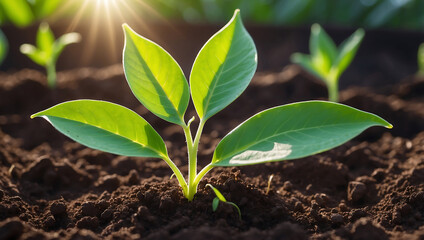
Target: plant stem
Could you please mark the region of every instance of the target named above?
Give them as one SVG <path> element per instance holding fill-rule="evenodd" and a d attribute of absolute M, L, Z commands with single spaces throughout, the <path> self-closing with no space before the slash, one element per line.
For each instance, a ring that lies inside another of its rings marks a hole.
<path fill-rule="evenodd" d="M 339 100 L 338 83 L 338 77 L 339 75 L 337 70 L 334 70 L 330 72 L 330 73 L 327 80 L 327 85 L 329 97 L 329 101 L 336 102 L 340 101 Z"/>
<path fill-rule="evenodd" d="M 191 134 L 190 125 L 191 121 L 187 126 L 182 126 L 185 134 L 187 144 L 188 158 L 188 191 L 187 195 L 185 195 L 188 200 L 191 201 L 193 200 L 194 196 L 197 191 L 197 187 L 198 183 L 194 182 L 197 176 L 197 154 L 200 138 L 205 122 L 201 119 L 196 133 L 196 135 L 194 141 L 194 142 Z"/>
<path fill-rule="evenodd" d="M 200 181 L 204 176 L 207 173 L 214 167 L 212 164 L 209 164 L 203 168 L 196 177 L 194 181 L 194 184 L 198 185 Z"/>
<path fill-rule="evenodd" d="M 337 83 L 331 82 L 333 83 L 328 84 L 329 100 L 330 101 L 334 102 L 338 102 L 339 100 L 338 92 L 338 88 Z"/>
<path fill-rule="evenodd" d="M 56 70 L 55 63 L 47 63 L 46 67 L 47 75 L 47 80 L 48 86 L 50 89 L 54 89 L 56 86 Z"/>
<path fill-rule="evenodd" d="M 183 194 L 186 196 L 187 195 L 188 187 L 183 175 L 182 174 L 178 168 L 175 164 L 168 156 L 164 156 L 162 159 L 167 163 L 172 170 L 176 177 L 179 183 L 183 190 Z"/>

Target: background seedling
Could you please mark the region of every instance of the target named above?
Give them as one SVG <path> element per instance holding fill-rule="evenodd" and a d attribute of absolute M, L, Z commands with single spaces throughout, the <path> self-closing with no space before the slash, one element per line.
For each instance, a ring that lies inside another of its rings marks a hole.
<path fill-rule="evenodd" d="M 268 195 L 270 190 L 271 183 L 274 175 L 272 173 L 269 177 L 267 184 L 267 187 L 265 195 Z"/>
<path fill-rule="evenodd" d="M 418 51 L 417 57 L 418 65 L 418 75 L 423 76 L 424 76 L 424 43 L 423 43 L 421 44 L 420 45 Z"/>
<path fill-rule="evenodd" d="M 362 29 L 358 29 L 337 48 L 334 42 L 327 34 L 321 26 L 317 24 L 313 24 L 311 28 L 311 33 L 309 46 L 310 50 L 310 55 L 300 54 L 302 53 L 296 53 L 291 56 L 291 61 L 300 65 L 305 69 L 325 82 L 327 86 L 329 94 L 329 100 L 337 103 L 339 99 L 338 94 L 338 82 L 341 75 L 351 63 L 362 40 L 365 34 Z"/>
<path fill-rule="evenodd" d="M 52 14 L 63 1 L 61 0 L 0 0 L 0 24 L 7 23 L 12 23 L 16 26 L 20 27 L 24 27 L 29 25 L 38 20 L 48 16 L 48 15 Z"/>
<path fill-rule="evenodd" d="M 234 207 L 237 211 L 239 216 L 239 220 L 243 219 L 242 218 L 241 216 L 241 212 L 239 208 L 235 203 L 227 201 L 225 198 L 218 189 L 214 187 L 210 184 L 206 184 L 206 186 L 210 187 L 212 189 L 216 196 L 213 200 L 212 204 L 212 208 L 214 212 L 217 210 L 220 201 L 224 203 L 228 204 Z"/>
<path fill-rule="evenodd" d="M 5 59 L 6 55 L 7 55 L 8 47 L 8 43 L 6 37 L 2 31 L 0 29 L 0 65 L 2 64 Z"/>
<path fill-rule="evenodd" d="M 188 174 L 187 181 L 173 161 L 169 157 L 164 141 L 148 122 L 134 112 L 122 106 L 110 102 L 91 100 L 79 100 L 62 103 L 35 114 L 30 117 L 42 117 L 49 121 L 56 129 L 77 142 L 92 148 L 120 155 L 161 158 L 170 166 L 178 181 L 186 198 L 192 202 L 200 181 L 208 171 L 217 166 L 239 166 L 301 158 L 333 148 L 349 140 L 371 126 L 384 126 L 391 129 L 391 125 L 380 117 L 340 104 L 321 101 L 302 102 L 275 107 L 259 113 L 242 123 L 223 138 L 216 148 L 211 163 L 205 166 L 201 171 L 197 173 L 197 151 L 204 125 L 208 119 L 234 101 L 245 89 L 253 77 L 257 64 L 257 57 L 255 45 L 242 23 L 239 12 L 237 9 L 230 22 L 207 41 L 196 57 L 190 76 L 190 88 L 180 67 L 170 54 L 158 45 L 136 33 L 126 25 L 123 26 L 125 34 L 125 44 L 123 56 L 123 63 L 125 75 L 132 92 L 144 106 L 157 116 L 167 121 L 181 126 L 185 134 L 188 153 Z M 194 139 L 190 128 L 195 116 L 186 122 L 184 117 L 190 98 L 190 94 L 200 121 Z"/>
<path fill-rule="evenodd" d="M 27 55 L 31 60 L 40 65 L 46 68 L 48 84 L 49 88 L 54 88 L 56 84 L 56 63 L 59 56 L 65 47 L 70 44 L 79 42 L 81 38 L 80 34 L 74 32 L 65 34 L 60 37 L 56 40 L 53 33 L 50 29 L 48 23 L 41 23 L 37 33 L 36 42 L 37 47 L 33 45 L 29 44 L 25 44 L 21 45 L 20 50 L 23 54 Z"/>

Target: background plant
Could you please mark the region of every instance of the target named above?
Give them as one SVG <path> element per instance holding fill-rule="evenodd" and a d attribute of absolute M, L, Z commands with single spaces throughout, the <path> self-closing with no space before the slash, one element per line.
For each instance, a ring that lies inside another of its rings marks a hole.
<path fill-rule="evenodd" d="M 391 128 L 390 124 L 378 116 L 343 105 L 324 101 L 314 101 L 302 102 L 280 106 L 263 111 L 248 119 L 226 135 L 216 147 L 211 163 L 205 166 L 201 171 L 197 172 L 197 151 L 204 125 L 208 119 L 234 101 L 245 89 L 253 77 L 257 64 L 257 57 L 255 45 L 242 23 L 239 12 L 237 10 L 230 22 L 208 40 L 195 59 L 190 76 L 190 88 L 180 67 L 170 54 L 158 45 L 134 32 L 130 27 L 124 24 L 125 40 L 123 63 L 125 75 L 132 92 L 145 107 L 157 116 L 167 121 L 181 126 L 185 134 L 188 153 L 188 174 L 187 181 L 169 156 L 164 141 L 148 122 L 134 112 L 122 106 L 110 102 L 91 100 L 79 100 L 62 103 L 35 114 L 30 117 L 44 117 L 58 130 L 75 141 L 92 148 L 127 156 L 162 158 L 171 168 L 182 188 L 183 195 L 190 201 L 193 199 L 200 181 L 208 171 L 217 166 L 240 166 L 300 158 L 327 150 L 344 143 L 370 126 L 383 126 Z M 193 139 L 191 127 L 195 116 L 186 122 L 184 116 L 188 106 L 190 94 L 200 121 Z"/>
<path fill-rule="evenodd" d="M 8 44 L 7 39 L 3 32 L 0 29 L 0 65 L 2 64 L 6 57 L 8 49 Z"/>
<path fill-rule="evenodd" d="M 216 196 L 213 200 L 212 204 L 212 208 L 214 212 L 216 211 L 218 207 L 220 202 L 222 202 L 228 204 L 232 206 L 236 209 L 238 213 L 239 219 L 240 220 L 242 219 L 241 214 L 240 208 L 234 203 L 226 200 L 226 199 L 218 189 L 214 187 L 210 184 L 206 184 L 206 186 L 211 188 Z"/>
<path fill-rule="evenodd" d="M 418 67 L 418 75 L 423 76 L 424 76 L 424 43 L 423 43 L 421 44 L 420 45 L 418 51 L 417 57 Z"/>
<path fill-rule="evenodd" d="M 220 22 L 224 19 L 232 14 L 232 9 L 239 8 L 242 10 L 244 18 L 251 22 L 276 25 L 283 25 L 300 26 L 309 25 L 317 22 L 322 24 L 354 27 L 375 28 L 379 27 L 390 28 L 398 28 L 422 30 L 424 26 L 424 15 L 421 13 L 424 8 L 424 1 L 418 0 L 360 0 L 356 1 L 346 0 L 272 0 L 234 0 L 230 1 L 226 0 L 146 0 L 151 6 L 163 15 L 169 18 L 177 19 L 189 22 Z"/>
<path fill-rule="evenodd" d="M 291 61 L 300 65 L 305 69 L 322 80 L 326 83 L 329 95 L 329 100 L 337 103 L 339 99 L 338 94 L 338 82 L 341 75 L 350 64 L 351 63 L 362 40 L 365 34 L 362 29 L 358 29 L 337 48 L 333 40 L 328 35 L 320 25 L 314 24 L 311 28 L 311 33 L 309 46 L 310 50 L 310 55 L 300 54 L 302 53 L 296 53 L 291 56 Z"/>
<path fill-rule="evenodd" d="M 56 63 L 58 58 L 65 47 L 70 44 L 79 42 L 81 38 L 80 34 L 74 32 L 65 34 L 60 37 L 56 40 L 52 31 L 47 23 L 41 23 L 37 32 L 36 41 L 36 46 L 29 44 L 25 44 L 21 45 L 20 50 L 23 54 L 27 55 L 29 58 L 37 64 L 46 67 L 48 87 L 54 88 L 56 84 Z"/>
<path fill-rule="evenodd" d="M 63 4 L 63 0 L 0 0 L 0 25 L 7 23 L 12 23 L 19 27 L 23 27 L 27 26 L 36 21 L 46 17 L 53 13 L 62 2 Z"/>

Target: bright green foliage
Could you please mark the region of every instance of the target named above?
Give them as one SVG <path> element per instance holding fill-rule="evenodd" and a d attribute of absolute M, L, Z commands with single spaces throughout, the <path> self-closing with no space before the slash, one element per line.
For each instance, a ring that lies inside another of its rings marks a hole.
<path fill-rule="evenodd" d="M 104 101 L 84 100 L 77 100 L 62 103 L 31 116 L 32 118 L 42 116 L 52 124 L 56 128 L 70 138 L 87 146 L 96 149 L 117 154 L 132 156 L 162 158 L 167 157 L 167 152 L 165 144 L 159 135 L 144 119 L 134 112 L 122 106 Z"/>
<path fill-rule="evenodd" d="M 424 76 L 424 43 L 423 43 L 421 44 L 420 45 L 418 51 L 417 57 L 418 63 L 418 74 L 422 76 Z"/>
<path fill-rule="evenodd" d="M 26 0 L 0 0 L 0 7 L 7 18 L 13 23 L 17 26 L 21 27 L 26 26 L 33 22 L 34 20 L 34 16 L 30 6 Z"/>
<path fill-rule="evenodd" d="M 216 166 L 237 166 L 299 158 L 327 150 L 346 142 L 370 126 L 383 126 L 391 128 L 390 124 L 379 117 L 344 105 L 328 102 L 316 101 L 304 102 L 281 106 L 266 110 L 254 116 L 229 133 L 219 144 L 214 154 L 212 162 L 197 173 L 197 150 L 204 125 L 209 118 L 236 99 L 249 83 L 256 68 L 256 48 L 243 26 L 237 9 L 231 21 L 207 42 L 200 51 L 194 64 L 190 79 L 191 92 L 180 68 L 173 58 L 161 47 L 137 34 L 124 24 L 124 31 L 126 36 L 123 63 L 126 77 L 132 91 L 144 106 L 163 119 L 180 125 L 183 129 L 186 138 L 188 155 L 188 174 L 187 181 L 168 155 L 162 139 L 145 120 L 129 110 L 118 105 L 101 101 L 86 100 L 67 102 L 33 115 L 32 117 L 44 117 L 58 130 L 73 139 L 87 146 L 109 152 L 129 156 L 156 157 L 166 161 L 179 181 L 184 195 L 189 201 L 193 199 L 200 181 L 210 169 Z M 194 139 L 190 127 L 194 117 L 185 123 L 184 115 L 188 104 L 189 91 L 200 120 Z M 225 198 L 214 190 L 218 199 L 214 201 L 215 210 L 220 200 L 226 202 Z"/>
<path fill-rule="evenodd" d="M 213 200 L 212 204 L 212 208 L 214 212 L 217 210 L 218 206 L 220 201 L 227 204 L 231 205 L 237 210 L 239 217 L 240 221 L 241 219 L 241 212 L 239 208 L 235 203 L 227 201 L 225 198 L 218 189 L 214 187 L 210 184 L 206 184 L 206 186 L 210 187 L 212 189 L 216 196 Z"/>
<path fill-rule="evenodd" d="M 123 62 L 126 79 L 133 93 L 146 108 L 159 117 L 170 122 L 184 126 L 184 115 L 187 108 L 190 96 L 187 81 L 178 63 L 165 50 L 155 43 L 135 33 L 126 23 L 123 27 L 125 34 L 125 45 L 123 53 Z"/>
<path fill-rule="evenodd" d="M 2 31 L 0 29 L 0 65 L 2 64 L 7 54 L 8 50 L 8 43 L 6 37 Z"/>
<path fill-rule="evenodd" d="M 190 81 L 191 93 L 196 110 L 200 118 L 206 120 L 224 108 L 232 102 L 245 90 L 253 76 L 257 66 L 257 55 L 255 46 L 253 41 L 241 22 L 240 14 L 235 14 L 227 25 L 208 40 L 197 56 L 192 69 L 190 77 Z"/>
<path fill-rule="evenodd" d="M 248 165 L 276 161 L 295 159 L 311 155 L 328 150 L 342 144 L 354 137 L 359 133 L 371 126 L 385 126 L 390 128 L 391 125 L 378 116 L 343 105 L 324 101 L 310 101 L 284 105 L 266 110 L 255 115 L 237 127 L 221 140 L 214 153 L 212 164 L 215 166 L 225 166 Z"/>
<path fill-rule="evenodd" d="M 326 83 L 329 93 L 329 101 L 338 102 L 338 82 L 341 75 L 351 63 L 362 40 L 365 34 L 362 29 L 358 29 L 337 48 L 337 47 L 333 41 L 321 27 L 320 25 L 314 24 L 311 28 L 311 33 L 309 46 L 310 50 L 310 55 L 298 53 L 293 54 L 291 57 L 292 62 L 299 64 L 308 71 L 322 80 Z"/>
<path fill-rule="evenodd" d="M 6 22 L 10 22 L 19 27 L 24 27 L 29 25 L 36 21 L 45 17 L 51 14 L 64 0 L 0 0 L 0 24 Z"/>
<path fill-rule="evenodd" d="M 65 47 L 65 46 L 70 44 L 79 42 L 81 38 L 79 34 L 74 32 L 65 34 L 60 37 L 56 40 L 53 33 L 49 27 L 48 23 L 42 23 L 39 28 L 37 32 L 36 41 L 36 46 L 29 44 L 25 44 L 21 45 L 20 49 L 21 53 L 25 54 L 33 61 L 37 64 L 45 67 L 47 72 L 47 76 L 48 84 L 50 88 L 54 88 L 56 84 L 56 63 L 59 56 Z"/>

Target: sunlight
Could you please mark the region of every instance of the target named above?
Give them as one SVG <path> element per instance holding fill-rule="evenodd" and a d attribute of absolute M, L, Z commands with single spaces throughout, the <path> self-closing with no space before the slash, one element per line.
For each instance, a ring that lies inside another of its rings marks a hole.
<path fill-rule="evenodd" d="M 66 14 L 67 9 L 73 9 L 73 14 L 70 23 L 67 27 L 66 32 L 71 32 L 75 31 L 79 32 L 83 35 L 84 49 L 84 53 L 83 64 L 89 64 L 94 57 L 95 53 L 100 46 L 104 49 L 103 53 L 105 58 L 110 59 L 119 59 L 121 54 L 119 43 L 123 38 L 121 27 L 123 23 L 129 23 L 146 32 L 153 34 L 149 26 L 145 22 L 147 17 L 153 17 L 167 23 L 160 14 L 149 5 L 143 1 L 137 0 L 76 0 L 72 1 L 67 1 L 62 8 L 62 12 L 58 13 L 59 16 Z"/>

